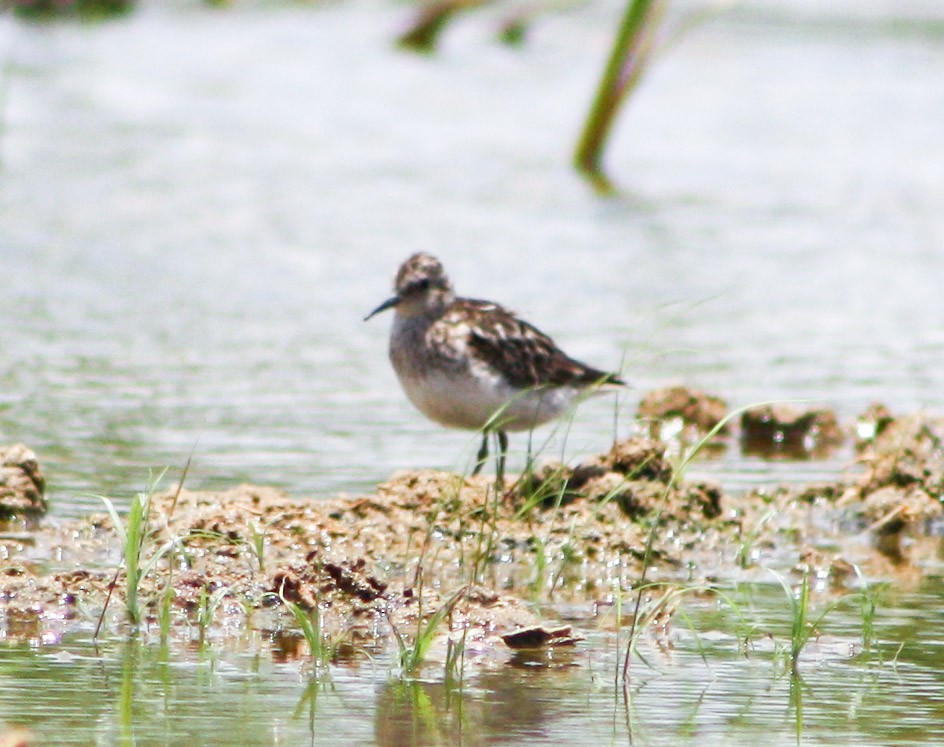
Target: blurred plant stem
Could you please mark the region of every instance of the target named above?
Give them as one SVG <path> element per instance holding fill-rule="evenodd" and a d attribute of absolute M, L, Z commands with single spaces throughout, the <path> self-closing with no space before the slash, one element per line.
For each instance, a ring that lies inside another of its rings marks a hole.
<path fill-rule="evenodd" d="M 417 52 L 429 54 L 435 50 L 442 32 L 455 15 L 461 12 L 473 9 L 484 4 L 488 0 L 437 0 L 422 5 L 418 14 L 408 29 L 398 37 L 397 44 L 401 47 Z"/>
<path fill-rule="evenodd" d="M 51 19 L 61 16 L 74 15 L 87 20 L 95 20 L 122 15 L 132 10 L 134 6 L 134 0 L 0 0 L 0 9 L 10 7 L 16 15 L 27 18 L 38 19 Z"/>
<path fill-rule="evenodd" d="M 636 86 L 647 68 L 654 50 L 655 37 L 668 0 L 628 0 L 611 53 L 583 128 L 574 156 L 574 164 L 580 174 L 585 177 L 598 192 L 608 194 L 614 192 L 614 185 L 603 170 L 602 156 L 617 115 L 626 97 Z"/>

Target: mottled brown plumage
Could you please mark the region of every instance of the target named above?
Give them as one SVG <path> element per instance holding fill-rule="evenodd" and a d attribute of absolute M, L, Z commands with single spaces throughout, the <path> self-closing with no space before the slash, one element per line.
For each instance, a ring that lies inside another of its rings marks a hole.
<path fill-rule="evenodd" d="M 514 316 L 512 312 L 499 305 L 486 301 L 459 298 L 455 301 L 447 312 L 451 316 L 462 316 L 470 321 L 468 336 L 469 344 L 479 357 L 502 374 L 511 386 L 520 389 L 550 386 L 573 386 L 581 388 L 602 384 L 624 384 L 618 376 L 596 369 L 571 358 L 558 348 L 552 339 L 532 325 Z"/>

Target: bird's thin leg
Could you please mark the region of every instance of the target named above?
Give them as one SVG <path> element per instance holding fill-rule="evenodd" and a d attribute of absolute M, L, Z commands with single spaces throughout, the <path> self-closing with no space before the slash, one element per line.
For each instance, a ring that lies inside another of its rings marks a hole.
<path fill-rule="evenodd" d="M 533 429 L 529 429 L 528 434 L 525 469 L 523 474 L 531 475 L 533 463 L 532 449 L 533 433 Z"/>
<path fill-rule="evenodd" d="M 485 463 L 487 459 L 489 451 L 488 445 L 488 441 L 490 433 L 487 431 L 483 433 L 483 438 L 481 446 L 476 456 L 476 462 L 472 472 L 472 476 L 478 475 Z"/>
<path fill-rule="evenodd" d="M 496 479 L 499 489 L 504 489 L 504 480 L 505 462 L 508 446 L 508 438 L 505 431 L 499 430 L 497 433 L 497 444 Z"/>

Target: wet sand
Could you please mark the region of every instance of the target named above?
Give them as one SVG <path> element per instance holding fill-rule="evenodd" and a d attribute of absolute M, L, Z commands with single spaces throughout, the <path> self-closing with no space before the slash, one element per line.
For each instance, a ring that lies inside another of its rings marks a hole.
<path fill-rule="evenodd" d="M 643 434 L 613 444 L 612 448 L 573 467 L 547 463 L 498 487 L 491 476 L 470 477 L 430 470 L 397 473 L 370 495 L 318 500 L 296 499 L 270 488 L 244 485 L 220 493 L 175 489 L 151 497 L 141 563 L 150 570 L 138 585 L 145 629 L 157 629 L 163 606 L 175 631 L 184 636 L 207 626 L 271 631 L 295 624 L 285 602 L 320 615 L 320 624 L 339 652 L 374 651 L 390 647 L 437 613 L 439 643 L 460 636 L 469 650 L 502 652 L 514 647 L 569 645 L 579 639 L 579 626 L 613 625 L 610 611 L 619 595 L 631 595 L 644 582 L 666 584 L 646 591 L 655 597 L 673 586 L 707 588 L 774 569 L 797 575 L 813 572 L 838 594 L 856 586 L 858 575 L 911 582 L 920 577 L 923 554 L 936 552 L 944 489 L 944 422 L 928 417 L 894 418 L 878 405 L 842 429 L 830 413 L 770 409 L 722 422 L 723 410 L 713 406 L 675 407 L 710 395 L 677 393 L 648 399 L 663 404 L 641 420 Z M 107 512 L 67 521 L 42 518 L 42 474 L 29 450 L 14 446 L 3 463 L 6 521 L 0 528 L 0 625 L 4 639 L 54 642 L 68 631 L 95 626 L 107 603 L 103 628 L 118 631 L 128 627 L 121 538 Z M 856 438 L 858 462 L 833 481 L 728 494 L 716 483 L 686 478 L 678 457 L 684 439 L 702 438 L 714 428 L 714 444 L 739 440 L 743 448 L 769 447 L 770 458 L 791 458 Z M 576 631 L 560 624 L 563 617 L 580 621 Z M 651 437 L 655 431 L 675 434 L 665 441 Z"/>

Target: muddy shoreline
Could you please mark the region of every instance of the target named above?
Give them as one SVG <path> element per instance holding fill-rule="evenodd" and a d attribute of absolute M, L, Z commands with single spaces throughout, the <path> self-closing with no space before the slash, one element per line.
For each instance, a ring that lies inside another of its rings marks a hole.
<path fill-rule="evenodd" d="M 337 656 L 390 649 L 435 615 L 439 648 L 460 635 L 467 650 L 497 652 L 575 644 L 582 628 L 612 627 L 616 595 L 630 595 L 642 580 L 704 587 L 763 576 L 768 569 L 817 579 L 818 594 L 840 593 L 855 587 L 861 577 L 911 583 L 922 575 L 922 561 L 939 553 L 944 489 L 944 420 L 921 416 L 895 418 L 879 405 L 844 427 L 829 412 L 765 408 L 726 422 L 720 398 L 678 388 L 643 398 L 640 433 L 573 467 L 547 463 L 498 487 L 491 476 L 470 477 L 428 470 L 397 473 L 370 495 L 317 501 L 293 498 L 271 488 L 245 485 L 217 493 L 175 488 L 150 497 L 141 561 L 148 570 L 137 586 L 143 616 L 138 629 L 200 639 L 216 630 L 252 629 L 274 637 L 296 627 L 289 605 L 317 617 Z M 0 640 L 49 645 L 71 632 L 93 630 L 100 622 L 105 633 L 130 631 L 121 535 L 107 511 L 74 520 L 43 519 L 42 474 L 34 455 L 19 445 L 5 451 L 2 490 L 7 520 L 0 525 Z M 857 438 L 857 463 L 830 482 L 728 494 L 718 483 L 686 478 L 676 454 L 711 430 L 748 448 L 766 448 L 771 459 L 808 456 L 848 438 Z"/>

